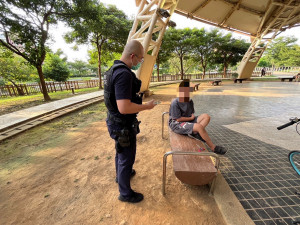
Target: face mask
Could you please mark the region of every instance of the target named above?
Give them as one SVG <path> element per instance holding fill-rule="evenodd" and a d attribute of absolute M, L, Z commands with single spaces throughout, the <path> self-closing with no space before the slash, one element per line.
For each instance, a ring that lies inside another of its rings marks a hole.
<path fill-rule="evenodd" d="M 142 63 L 140 62 L 136 65 L 131 67 L 132 70 L 138 70 L 140 67 Z"/>

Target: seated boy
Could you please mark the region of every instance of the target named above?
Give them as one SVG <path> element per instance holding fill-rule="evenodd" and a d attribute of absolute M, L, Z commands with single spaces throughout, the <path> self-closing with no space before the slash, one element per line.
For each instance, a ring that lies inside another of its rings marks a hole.
<path fill-rule="evenodd" d="M 223 155 L 228 151 L 223 147 L 214 145 L 211 140 L 206 131 L 205 128 L 210 121 L 210 116 L 207 114 L 202 114 L 199 116 L 194 116 L 194 106 L 193 102 L 190 98 L 190 94 L 193 90 L 188 79 L 181 81 L 179 88 L 179 97 L 173 100 L 170 107 L 169 114 L 170 117 L 169 122 L 169 126 L 172 131 L 179 134 L 185 134 L 189 136 L 200 140 L 206 142 L 210 149 L 214 152 Z"/>

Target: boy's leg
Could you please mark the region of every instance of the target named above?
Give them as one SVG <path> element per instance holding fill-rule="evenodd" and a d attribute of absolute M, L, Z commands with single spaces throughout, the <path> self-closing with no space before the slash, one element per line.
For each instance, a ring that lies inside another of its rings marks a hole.
<path fill-rule="evenodd" d="M 193 132 L 198 132 L 201 137 L 205 140 L 207 145 L 209 146 L 212 151 L 218 154 L 224 155 L 227 151 L 227 149 L 221 146 L 217 146 L 213 144 L 208 134 L 205 129 L 205 128 L 208 124 L 210 120 L 210 116 L 207 114 L 201 114 L 197 119 L 197 123 L 194 123 L 193 130 Z"/>
<path fill-rule="evenodd" d="M 198 132 L 202 138 L 206 141 L 207 145 L 211 148 L 210 149 L 214 150 L 215 146 L 216 147 L 212 142 L 207 132 L 206 131 L 204 126 L 200 123 L 195 123 L 193 127 L 193 132 Z"/>
<path fill-rule="evenodd" d="M 210 116 L 207 114 L 202 114 L 198 116 L 197 119 L 197 123 L 201 124 L 204 128 L 207 126 L 210 121 Z"/>

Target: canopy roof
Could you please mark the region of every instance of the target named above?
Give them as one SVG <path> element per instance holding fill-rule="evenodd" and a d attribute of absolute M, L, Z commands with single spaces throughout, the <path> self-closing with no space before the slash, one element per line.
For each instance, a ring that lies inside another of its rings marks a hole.
<path fill-rule="evenodd" d="M 175 13 L 186 16 L 189 18 L 222 28 L 242 33 L 254 37 L 274 32 L 283 31 L 289 28 L 300 25 L 300 0 L 179 0 Z M 175 0 L 165 0 L 171 4 Z"/>

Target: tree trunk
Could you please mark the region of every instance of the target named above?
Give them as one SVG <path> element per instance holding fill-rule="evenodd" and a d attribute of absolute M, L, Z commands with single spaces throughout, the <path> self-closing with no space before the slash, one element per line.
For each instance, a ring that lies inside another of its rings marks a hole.
<path fill-rule="evenodd" d="M 22 96 L 26 95 L 25 94 L 22 88 L 19 87 L 13 80 L 9 79 L 8 79 L 13 85 L 17 90 L 19 95 Z"/>
<path fill-rule="evenodd" d="M 181 80 L 183 80 L 184 71 L 183 70 L 183 56 L 180 56 L 180 63 L 181 69 L 180 67 L 181 76 Z"/>
<path fill-rule="evenodd" d="M 206 72 L 206 67 L 203 66 L 203 74 L 202 78 L 204 81 L 204 79 Z"/>
<path fill-rule="evenodd" d="M 159 72 L 159 57 L 157 57 L 157 81 L 159 82 L 160 81 Z"/>
<path fill-rule="evenodd" d="M 226 78 L 227 76 L 227 64 L 224 64 L 223 74 L 223 78 Z"/>
<path fill-rule="evenodd" d="M 44 98 L 45 101 L 49 101 L 51 100 L 50 96 L 49 96 L 46 88 L 46 84 L 44 78 L 43 72 L 42 70 L 42 66 L 38 66 L 36 67 L 38 72 L 41 85 L 42 89 L 42 91 Z"/>
<path fill-rule="evenodd" d="M 203 70 L 202 80 L 204 80 L 205 74 L 205 70 L 206 72 L 205 67 L 206 67 L 204 62 L 203 55 L 201 58 L 201 63 Z"/>
<path fill-rule="evenodd" d="M 103 89 L 102 86 L 101 70 L 101 46 L 102 48 L 101 44 L 97 43 L 98 59 L 98 68 L 99 84 L 99 89 Z"/>

